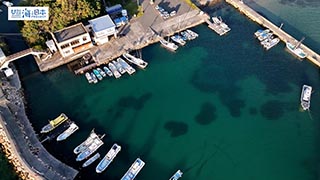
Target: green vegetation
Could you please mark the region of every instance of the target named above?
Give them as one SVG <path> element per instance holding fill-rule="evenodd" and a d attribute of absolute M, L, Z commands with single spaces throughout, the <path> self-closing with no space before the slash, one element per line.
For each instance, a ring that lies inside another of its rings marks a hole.
<path fill-rule="evenodd" d="M 31 46 L 33 46 L 36 48 L 40 48 L 43 46 L 49 35 L 48 32 L 53 32 L 75 23 L 95 17 L 100 14 L 102 9 L 100 1 L 92 0 L 64 0 L 48 1 L 44 0 L 40 1 L 35 0 L 31 2 L 26 2 L 30 5 L 39 6 L 48 6 L 50 13 L 48 21 L 24 21 L 22 27 L 21 31 L 23 36 Z"/>
<path fill-rule="evenodd" d="M 4 39 L 0 37 L 0 47 L 6 55 L 7 54 L 9 53 L 9 50 L 7 44 L 6 44 Z"/>

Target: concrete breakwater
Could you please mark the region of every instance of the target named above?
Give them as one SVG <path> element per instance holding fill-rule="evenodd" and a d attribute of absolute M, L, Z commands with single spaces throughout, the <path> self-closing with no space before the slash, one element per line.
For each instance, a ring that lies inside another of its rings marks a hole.
<path fill-rule="evenodd" d="M 286 43 L 287 42 L 289 42 L 293 44 L 297 44 L 299 42 L 296 39 L 282 29 L 277 26 L 267 19 L 258 13 L 247 5 L 245 3 L 243 0 L 226 0 L 226 2 L 230 4 L 240 11 L 242 13 L 252 20 L 265 27 L 266 28 L 270 29 L 273 33 L 279 37 L 279 39 Z M 320 55 L 315 52 L 304 44 L 301 44 L 300 47 L 303 51 L 307 53 L 307 57 L 305 57 L 317 66 L 320 67 Z"/>
<path fill-rule="evenodd" d="M 78 172 L 78 171 L 66 165 L 55 158 L 50 154 L 46 150 L 39 141 L 25 113 L 25 108 L 23 100 L 23 95 L 21 89 L 21 83 L 17 73 L 14 69 L 15 74 L 9 78 L 1 77 L 0 106 L 0 114 L 1 112 L 0 121 L 1 143 L 8 158 L 15 168 L 19 176 L 23 179 L 49 179 L 60 180 L 74 179 Z"/>

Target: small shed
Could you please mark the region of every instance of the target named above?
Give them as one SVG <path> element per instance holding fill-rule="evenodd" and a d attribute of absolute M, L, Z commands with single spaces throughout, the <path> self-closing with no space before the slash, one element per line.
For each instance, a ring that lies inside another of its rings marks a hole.
<path fill-rule="evenodd" d="M 115 23 L 112 20 L 109 15 L 104 15 L 106 16 L 103 16 L 90 20 L 89 21 L 94 37 L 93 39 L 97 44 L 101 44 L 105 43 L 109 41 L 109 36 L 112 36 L 117 37 L 117 32 Z"/>

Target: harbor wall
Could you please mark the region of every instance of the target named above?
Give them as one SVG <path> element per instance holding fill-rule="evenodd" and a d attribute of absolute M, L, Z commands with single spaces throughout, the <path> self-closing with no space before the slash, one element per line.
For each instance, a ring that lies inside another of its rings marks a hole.
<path fill-rule="evenodd" d="M 225 1 L 233 6 L 253 21 L 257 23 L 266 28 L 270 29 L 273 33 L 279 37 L 279 39 L 286 43 L 287 42 L 294 43 L 292 44 L 297 44 L 299 41 L 283 30 L 261 15 L 247 5 L 245 3 L 243 0 L 227 0 Z M 315 52 L 307 46 L 305 44 L 301 44 L 300 47 L 302 49 L 307 53 L 307 57 L 306 58 L 312 62 L 312 63 L 318 67 L 320 67 L 320 55 Z"/>
<path fill-rule="evenodd" d="M 8 78 L 4 77 L 4 75 L 0 74 L 1 87 L 0 108 L 0 135 L 1 143 L 8 158 L 10 163 L 12 163 L 21 179 L 34 179 L 65 180 L 74 179 L 78 172 L 78 171 L 66 165 L 58 160 L 46 151 L 46 150 L 39 141 L 37 136 L 31 125 L 29 120 L 26 115 L 21 84 L 17 71 L 13 67 L 14 75 Z"/>

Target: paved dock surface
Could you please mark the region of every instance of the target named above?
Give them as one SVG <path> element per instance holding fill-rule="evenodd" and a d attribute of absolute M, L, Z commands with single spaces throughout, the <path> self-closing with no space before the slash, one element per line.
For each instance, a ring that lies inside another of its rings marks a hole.
<path fill-rule="evenodd" d="M 273 33 L 279 37 L 279 39 L 286 43 L 286 42 L 290 42 L 291 43 L 296 44 L 300 41 L 294 38 L 282 29 L 275 25 L 270 21 L 258 13 L 247 5 L 241 0 L 226 0 L 226 2 L 232 5 L 242 13 L 254 21 L 263 26 L 266 28 L 270 29 Z M 320 58 L 319 54 L 318 54 L 304 44 L 301 44 L 300 47 L 302 49 L 307 53 L 307 57 L 305 57 L 317 66 L 320 67 Z"/>
<path fill-rule="evenodd" d="M 23 101 L 23 97 L 20 90 L 21 84 L 16 71 L 15 75 L 9 79 L 9 81 L 2 80 L 1 88 L 5 96 L 1 98 L 0 108 L 1 116 L 0 120 L 5 126 L 12 140 L 13 145 L 14 145 L 19 153 L 18 155 L 22 157 L 35 172 L 46 179 L 55 180 L 68 180 L 74 179 L 78 172 L 78 171 L 66 165 L 58 160 L 46 151 L 46 150 L 39 141 L 25 113 L 25 109 Z"/>
<path fill-rule="evenodd" d="M 74 56 L 63 59 L 59 53 L 55 53 L 51 58 L 44 61 L 38 59 L 36 60 L 39 67 L 40 71 L 47 71 L 72 61 L 81 57 L 88 52 L 92 55 L 95 61 L 95 64 L 83 68 L 78 70 L 77 73 L 83 73 L 90 68 L 104 64 L 105 64 L 127 52 L 133 50 L 137 50 L 159 41 L 158 34 L 162 37 L 170 36 L 177 32 L 196 26 L 205 22 L 209 19 L 209 16 L 198 9 L 191 6 L 182 0 L 155 0 L 154 4 L 150 4 L 149 1 L 142 1 L 142 7 L 144 8 L 144 12 L 143 16 L 136 18 L 132 18 L 128 24 L 121 28 L 119 33 L 120 35 L 118 38 L 112 39 L 108 42 L 102 45 L 93 47 L 87 50 L 87 52 L 83 52 Z M 174 10 L 178 13 L 176 15 L 165 20 L 161 17 L 159 12 L 155 9 L 155 5 L 159 5 L 169 12 Z"/>

